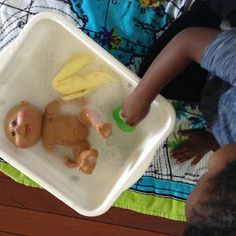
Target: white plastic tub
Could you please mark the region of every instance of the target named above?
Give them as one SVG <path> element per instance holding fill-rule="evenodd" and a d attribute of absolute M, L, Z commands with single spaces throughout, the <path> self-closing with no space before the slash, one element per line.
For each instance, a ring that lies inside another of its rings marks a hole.
<path fill-rule="evenodd" d="M 119 196 L 124 191 L 136 182 L 143 174 L 150 163 L 157 149 L 171 132 L 175 121 L 175 114 L 173 108 L 162 96 L 158 96 L 152 105 L 150 113 L 140 124 L 133 133 L 125 133 L 116 128 L 111 116 L 111 108 L 117 105 L 117 100 L 113 102 L 112 98 L 104 105 L 110 109 L 110 113 L 106 113 L 107 119 L 113 123 L 113 134 L 111 138 L 99 144 L 91 143 L 98 148 L 109 146 L 111 150 L 119 150 L 119 154 L 112 155 L 104 149 L 99 152 L 99 157 L 96 169 L 92 175 L 88 176 L 75 170 L 69 169 L 64 165 L 62 160 L 41 154 L 39 144 L 29 149 L 17 149 L 6 139 L 3 129 L 3 119 L 8 109 L 22 100 L 28 100 L 32 103 L 43 108 L 51 99 L 58 96 L 51 86 L 51 81 L 56 73 L 67 60 L 73 56 L 88 53 L 92 54 L 98 58 L 100 63 L 108 68 L 133 87 L 138 83 L 139 78 L 98 45 L 74 25 L 61 16 L 53 13 L 40 13 L 31 19 L 14 42 L 0 53 L 0 123 L 1 127 L 0 138 L 0 156 L 12 165 L 31 178 L 47 190 L 79 213 L 86 216 L 95 216 L 105 213 Z"/>

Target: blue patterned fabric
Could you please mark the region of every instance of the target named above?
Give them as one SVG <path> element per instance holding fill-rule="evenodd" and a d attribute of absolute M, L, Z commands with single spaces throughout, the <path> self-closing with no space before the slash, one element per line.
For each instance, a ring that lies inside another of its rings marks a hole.
<path fill-rule="evenodd" d="M 77 15 L 84 23 L 81 28 L 84 32 L 92 38 L 99 44 L 110 52 L 114 56 L 124 64 L 129 65 L 135 62 L 131 60 L 137 57 L 144 56 L 149 48 L 153 43 L 156 38 L 157 34 L 167 26 L 169 22 L 169 18 L 163 6 L 158 4 L 147 4 L 148 1 L 142 1 L 132 0 L 128 1 L 110 0 L 94 0 L 92 1 L 70 0 L 73 8 Z"/>

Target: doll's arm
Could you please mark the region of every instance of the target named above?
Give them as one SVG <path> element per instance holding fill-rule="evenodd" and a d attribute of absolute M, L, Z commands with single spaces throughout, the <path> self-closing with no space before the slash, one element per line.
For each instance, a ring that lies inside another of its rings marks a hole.
<path fill-rule="evenodd" d="M 79 118 L 82 123 L 87 126 L 91 126 L 90 125 L 94 127 L 99 135 L 100 135 L 104 138 L 106 138 L 110 136 L 112 132 L 112 127 L 110 123 L 104 122 L 102 118 L 98 112 L 94 109 L 87 107 L 81 111 Z"/>
<path fill-rule="evenodd" d="M 48 143 L 43 143 L 43 146 L 46 151 L 50 154 L 55 154 L 56 153 L 55 149 L 55 145 L 47 144 Z"/>
<path fill-rule="evenodd" d="M 83 98 L 76 99 L 69 101 L 65 101 L 60 99 L 54 100 L 47 105 L 45 109 L 45 112 L 48 114 L 56 114 L 60 113 L 62 106 L 70 105 L 71 106 L 75 109 L 78 107 L 84 107 L 88 105 L 88 101 L 87 99 L 82 97 Z"/>
<path fill-rule="evenodd" d="M 65 102 L 61 100 L 55 100 L 51 102 L 46 106 L 45 111 L 46 114 L 58 114 L 60 110 L 60 108 Z"/>

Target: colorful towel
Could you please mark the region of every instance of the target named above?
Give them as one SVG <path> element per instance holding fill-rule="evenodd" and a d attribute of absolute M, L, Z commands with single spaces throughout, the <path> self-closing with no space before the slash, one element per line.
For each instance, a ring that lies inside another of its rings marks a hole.
<path fill-rule="evenodd" d="M 0 0 L 0 49 L 2 49 L 16 38 L 20 31 L 32 16 L 43 11 L 49 11 L 58 12 L 77 24 L 82 30 L 129 68 L 137 73 L 142 58 L 154 41 L 170 23 L 174 17 L 180 14 L 184 7 L 188 5 L 189 1 L 180 0 L 161 4 L 150 4 L 150 1 L 142 0 L 131 0 L 127 1 L 119 0 L 96 0 L 90 1 L 74 0 Z M 208 157 L 204 158 L 195 166 L 191 166 L 189 161 L 178 166 L 170 155 L 170 150 L 184 141 L 177 134 L 177 130 L 182 129 L 205 127 L 205 123 L 201 114 L 198 109 L 198 104 L 189 104 L 179 101 L 171 101 L 177 112 L 177 121 L 175 130 L 172 134 L 157 151 L 150 166 L 147 170 L 142 178 L 128 190 L 121 195 L 114 205 L 120 207 L 148 214 L 165 217 L 171 219 L 185 221 L 184 209 L 186 200 L 188 196 L 192 191 L 197 181 L 206 170 Z M 18 182 L 33 187 L 39 187 L 38 185 L 1 159 L 0 162 L 0 170 Z"/>

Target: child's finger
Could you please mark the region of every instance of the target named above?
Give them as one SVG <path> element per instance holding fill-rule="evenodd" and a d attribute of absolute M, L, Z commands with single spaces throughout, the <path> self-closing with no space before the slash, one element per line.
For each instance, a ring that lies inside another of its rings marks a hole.
<path fill-rule="evenodd" d="M 173 157 L 175 159 L 181 159 L 186 158 L 190 159 L 194 157 L 195 155 L 196 157 L 196 153 L 195 153 L 191 151 L 187 151 L 185 152 L 181 152 L 177 154 L 174 154 Z"/>
<path fill-rule="evenodd" d="M 204 129 L 189 129 L 187 130 L 179 130 L 178 133 L 180 135 L 190 137 L 188 136 L 194 135 L 201 134 L 206 131 L 202 130 Z"/>
<path fill-rule="evenodd" d="M 120 113 L 123 118 L 126 118 L 126 113 L 123 109 L 121 112 L 122 113 Z"/>
<path fill-rule="evenodd" d="M 172 158 L 176 159 L 177 160 L 191 159 L 194 155 L 194 153 L 190 151 L 184 151 L 186 152 L 182 151 L 177 151 L 179 152 L 172 153 Z"/>
<path fill-rule="evenodd" d="M 194 131 L 190 130 L 179 130 L 178 133 L 180 136 L 184 136 L 189 137 L 192 133 Z"/>
<path fill-rule="evenodd" d="M 189 130 L 180 130 L 179 129 L 178 134 L 183 135 L 185 135 L 189 133 Z"/>
<path fill-rule="evenodd" d="M 191 156 L 192 157 L 189 156 L 187 157 L 186 157 L 179 159 L 176 160 L 178 164 L 185 162 L 191 159 L 193 157 Z"/>
<path fill-rule="evenodd" d="M 180 152 L 182 153 L 183 152 L 187 152 L 185 151 L 191 150 L 191 144 L 190 146 L 187 140 L 186 142 L 182 144 L 175 149 L 170 153 L 174 154 L 175 153 L 176 154 Z"/>
<path fill-rule="evenodd" d="M 195 157 L 191 163 L 191 165 L 195 165 L 203 158 L 204 154 L 200 154 L 202 155 L 198 155 L 196 158 Z"/>
<path fill-rule="evenodd" d="M 136 125 L 135 124 L 133 121 L 127 121 L 129 120 L 126 121 L 125 119 L 126 124 L 132 127 Z"/>

